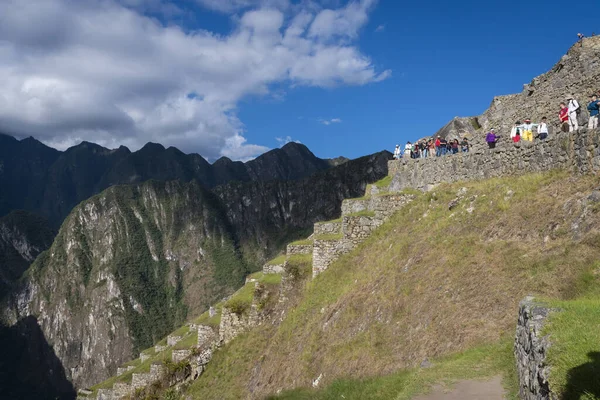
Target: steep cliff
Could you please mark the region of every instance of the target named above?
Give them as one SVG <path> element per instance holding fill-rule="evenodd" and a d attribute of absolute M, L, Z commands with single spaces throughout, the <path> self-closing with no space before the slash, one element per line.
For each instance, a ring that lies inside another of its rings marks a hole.
<path fill-rule="evenodd" d="M 53 230 L 49 228 L 47 220 L 43 218 L 25 211 L 14 211 L 3 217 L 0 217 L 0 299 L 4 297 L 9 286 L 20 278 L 22 274 L 42 251 L 48 248 L 51 244 L 55 234 Z"/>
<path fill-rule="evenodd" d="M 102 379 L 141 348 L 148 347 L 183 321 L 188 312 L 198 313 L 242 283 L 246 268 L 235 247 L 235 241 L 226 219 L 213 195 L 196 183 L 164 182 L 151 181 L 137 186 L 116 186 L 84 202 L 74 209 L 65 222 L 50 249 L 41 255 L 31 267 L 15 295 L 11 318 L 13 322 L 27 316 L 35 316 L 43 332 L 67 371 L 67 375 L 77 385 L 86 385 Z"/>
<path fill-rule="evenodd" d="M 385 176 L 390 153 L 383 152 L 355 160 L 299 180 L 262 183 L 232 183 L 215 188 L 213 193 L 198 183 L 148 181 L 137 185 L 115 186 L 79 204 L 66 219 L 50 249 L 38 257 L 11 298 L 12 303 L 7 312 L 12 323 L 26 316 L 34 316 L 67 371 L 67 376 L 79 387 L 98 382 L 115 372 L 116 368 L 143 348 L 151 346 L 184 320 L 187 315 L 197 315 L 242 284 L 244 276 L 281 248 L 287 238 L 298 237 L 317 220 L 339 217 L 341 199 L 361 195 L 367 184 Z"/>
<path fill-rule="evenodd" d="M 187 155 L 172 147 L 167 149 L 159 144 L 149 143 L 138 151 L 132 153 L 125 146 L 112 150 L 86 141 L 61 153 L 32 138 L 19 141 L 12 137 L 0 134 L 0 216 L 18 209 L 28 210 L 48 219 L 45 224 L 41 219 L 36 222 L 41 232 L 49 232 L 59 227 L 63 220 L 76 204 L 113 185 L 138 183 L 153 179 L 166 181 L 178 179 L 187 182 L 195 180 L 208 187 L 225 184 L 231 181 L 241 182 L 279 180 L 297 180 L 330 168 L 330 163 L 315 156 L 306 146 L 296 143 L 290 143 L 280 149 L 272 150 L 247 163 L 236 162 L 223 158 L 211 165 L 198 154 Z M 35 257 L 15 256 L 12 246 L 3 245 L 1 241 L 10 239 L 5 233 L 0 240 L 0 272 L 0 291 L 2 295 L 2 286 L 15 281 Z M 18 239 L 22 243 L 32 242 L 36 255 L 48 247 L 51 241 L 36 241 L 36 237 L 29 238 L 22 230 Z M 31 221 L 22 212 L 11 217 L 11 222 L 22 225 L 30 225 Z M 27 219 L 21 222 L 15 221 L 22 216 Z"/>
<path fill-rule="evenodd" d="M 242 245 L 252 259 L 263 262 L 276 251 L 282 248 L 285 243 L 303 236 L 310 232 L 315 222 L 340 217 L 342 199 L 362 196 L 368 183 L 374 182 L 387 174 L 387 162 L 392 154 L 386 151 L 349 161 L 335 167 L 300 180 L 241 183 L 232 183 L 218 187 L 213 190 L 222 202 L 229 221 L 240 239 Z"/>

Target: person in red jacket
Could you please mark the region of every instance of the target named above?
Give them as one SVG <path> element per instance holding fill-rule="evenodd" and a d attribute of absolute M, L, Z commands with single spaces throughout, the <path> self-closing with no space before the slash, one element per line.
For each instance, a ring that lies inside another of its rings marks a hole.
<path fill-rule="evenodd" d="M 564 132 L 568 132 L 569 130 L 569 126 L 568 122 L 569 118 L 568 113 L 568 107 L 564 104 L 566 103 L 560 103 L 559 119 L 560 119 L 561 126 L 561 130 Z"/>
<path fill-rule="evenodd" d="M 436 157 L 440 157 L 441 155 L 441 142 L 440 137 L 439 135 L 436 139 L 434 144 L 436 149 Z"/>

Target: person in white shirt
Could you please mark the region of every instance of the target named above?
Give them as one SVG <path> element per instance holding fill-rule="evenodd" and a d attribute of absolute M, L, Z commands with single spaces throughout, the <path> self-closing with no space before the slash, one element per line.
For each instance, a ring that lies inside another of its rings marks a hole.
<path fill-rule="evenodd" d="M 578 110 L 580 106 L 578 102 L 574 99 L 574 95 L 570 95 L 568 99 L 568 106 L 569 128 L 569 132 L 578 131 L 579 127 L 578 125 L 577 114 L 577 110 Z"/>
<path fill-rule="evenodd" d="M 512 128 L 511 131 L 510 135 L 514 142 L 514 138 L 517 136 L 517 132 L 520 136 L 522 131 L 521 122 L 519 121 L 517 121 Z"/>
<path fill-rule="evenodd" d="M 543 117 L 540 124 L 538 125 L 537 130 L 537 137 L 541 140 L 545 140 L 548 136 L 548 128 L 546 120 L 547 120 L 546 117 Z"/>
<path fill-rule="evenodd" d="M 401 158 L 401 153 L 400 146 L 397 144 L 394 151 L 393 158 L 397 160 Z"/>
<path fill-rule="evenodd" d="M 405 146 L 404 155 L 410 158 L 412 149 L 412 145 L 410 141 L 408 141 Z"/>

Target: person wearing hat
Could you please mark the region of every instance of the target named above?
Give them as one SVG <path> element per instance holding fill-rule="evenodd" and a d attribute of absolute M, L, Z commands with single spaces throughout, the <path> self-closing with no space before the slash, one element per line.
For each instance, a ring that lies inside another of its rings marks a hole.
<path fill-rule="evenodd" d="M 591 101 L 588 105 L 587 108 L 590 114 L 590 116 L 588 124 L 588 129 L 597 129 L 598 127 L 598 117 L 600 109 L 600 103 L 596 94 L 593 94 L 589 97 L 591 97 Z"/>
<path fill-rule="evenodd" d="M 397 144 L 394 151 L 393 158 L 397 160 L 401 158 L 401 153 L 400 146 Z"/>
<path fill-rule="evenodd" d="M 521 135 L 523 140 L 531 142 L 533 141 L 533 128 L 538 126 L 540 124 L 535 124 L 530 122 L 532 121 L 528 118 L 526 118 L 523 125 L 521 125 L 522 130 L 522 134 Z"/>
<path fill-rule="evenodd" d="M 580 106 L 576 99 L 574 95 L 570 95 L 567 100 L 568 100 L 568 112 L 569 132 L 578 131 L 579 127 L 577 117 L 577 113 L 580 107 Z"/>

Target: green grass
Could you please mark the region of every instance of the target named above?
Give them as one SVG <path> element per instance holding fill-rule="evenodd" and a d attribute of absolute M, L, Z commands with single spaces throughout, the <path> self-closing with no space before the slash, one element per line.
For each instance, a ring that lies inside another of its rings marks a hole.
<path fill-rule="evenodd" d="M 271 265 L 279 265 L 284 264 L 284 263 L 286 259 L 286 255 L 281 255 L 267 262 L 266 264 Z"/>
<path fill-rule="evenodd" d="M 314 237 L 314 240 L 319 240 L 328 241 L 339 240 L 343 238 L 343 234 L 327 234 L 325 235 L 318 235 Z"/>
<path fill-rule="evenodd" d="M 91 398 L 95 398 L 96 393 L 98 389 L 109 389 L 113 387 L 114 383 L 121 382 L 130 383 L 132 378 L 133 373 L 146 373 L 150 371 L 150 366 L 154 363 L 163 363 L 171 360 L 172 349 L 168 349 L 151 357 L 142 363 L 140 359 L 132 360 L 136 364 L 134 369 L 119 376 L 113 376 L 106 380 L 90 388 L 94 392 Z M 128 363 L 124 366 L 131 365 L 131 363 Z"/>
<path fill-rule="evenodd" d="M 346 215 L 348 217 L 373 217 L 376 215 L 374 211 L 363 210 L 355 213 L 351 213 Z"/>
<path fill-rule="evenodd" d="M 197 331 L 195 331 L 182 338 L 182 340 L 177 343 L 173 347 L 174 350 L 190 349 L 195 346 L 197 345 L 198 337 Z"/>
<path fill-rule="evenodd" d="M 280 274 L 264 274 L 259 280 L 260 283 L 267 285 L 277 285 L 281 283 L 282 279 L 282 275 Z"/>
<path fill-rule="evenodd" d="M 386 188 L 391 184 L 392 178 L 391 176 L 386 176 L 380 180 L 374 183 L 374 184 L 377 188 L 382 189 Z"/>
<path fill-rule="evenodd" d="M 260 283 L 273 285 L 281 283 L 282 276 L 279 274 L 266 274 L 262 272 L 258 272 L 248 276 L 249 279 L 253 279 L 259 282 Z"/>
<path fill-rule="evenodd" d="M 208 310 L 195 319 L 191 321 L 198 325 L 205 325 L 213 327 L 217 327 L 220 325 L 221 313 L 223 303 L 221 302 L 213 306 L 216 310 L 216 314 L 210 318 Z"/>
<path fill-rule="evenodd" d="M 291 243 L 288 245 L 302 246 L 311 245 L 313 244 L 313 240 L 311 239 L 305 239 L 303 240 L 299 240 Z"/>
<path fill-rule="evenodd" d="M 252 303 L 254 295 L 255 289 L 255 285 L 252 281 L 244 286 L 233 295 L 223 306 L 230 309 L 237 314 L 241 314 L 247 311 L 250 307 Z"/>
<path fill-rule="evenodd" d="M 326 387 L 318 390 L 308 389 L 297 389 L 266 398 L 272 400 L 336 400 L 341 399 L 354 400 L 386 400 L 390 399 L 401 400 L 408 400 L 419 394 L 426 392 L 434 385 L 442 385 L 449 386 L 460 380 L 471 379 L 479 380 L 498 376 L 502 376 L 507 399 L 518 399 L 518 388 L 517 379 L 514 369 L 514 359 L 512 355 L 512 338 L 506 338 L 496 344 L 482 346 L 436 360 L 432 360 L 432 366 L 428 368 L 417 368 L 400 371 L 390 375 L 359 380 L 355 379 L 339 379 Z"/>
<path fill-rule="evenodd" d="M 600 398 L 600 298 L 584 298 L 570 301 L 550 301 L 549 304 L 554 308 L 558 308 L 562 311 L 552 313 L 544 329 L 543 334 L 550 334 L 551 347 L 548 352 L 547 361 L 551 367 L 549 380 L 553 393 L 562 394 L 564 400 L 591 400 Z"/>

